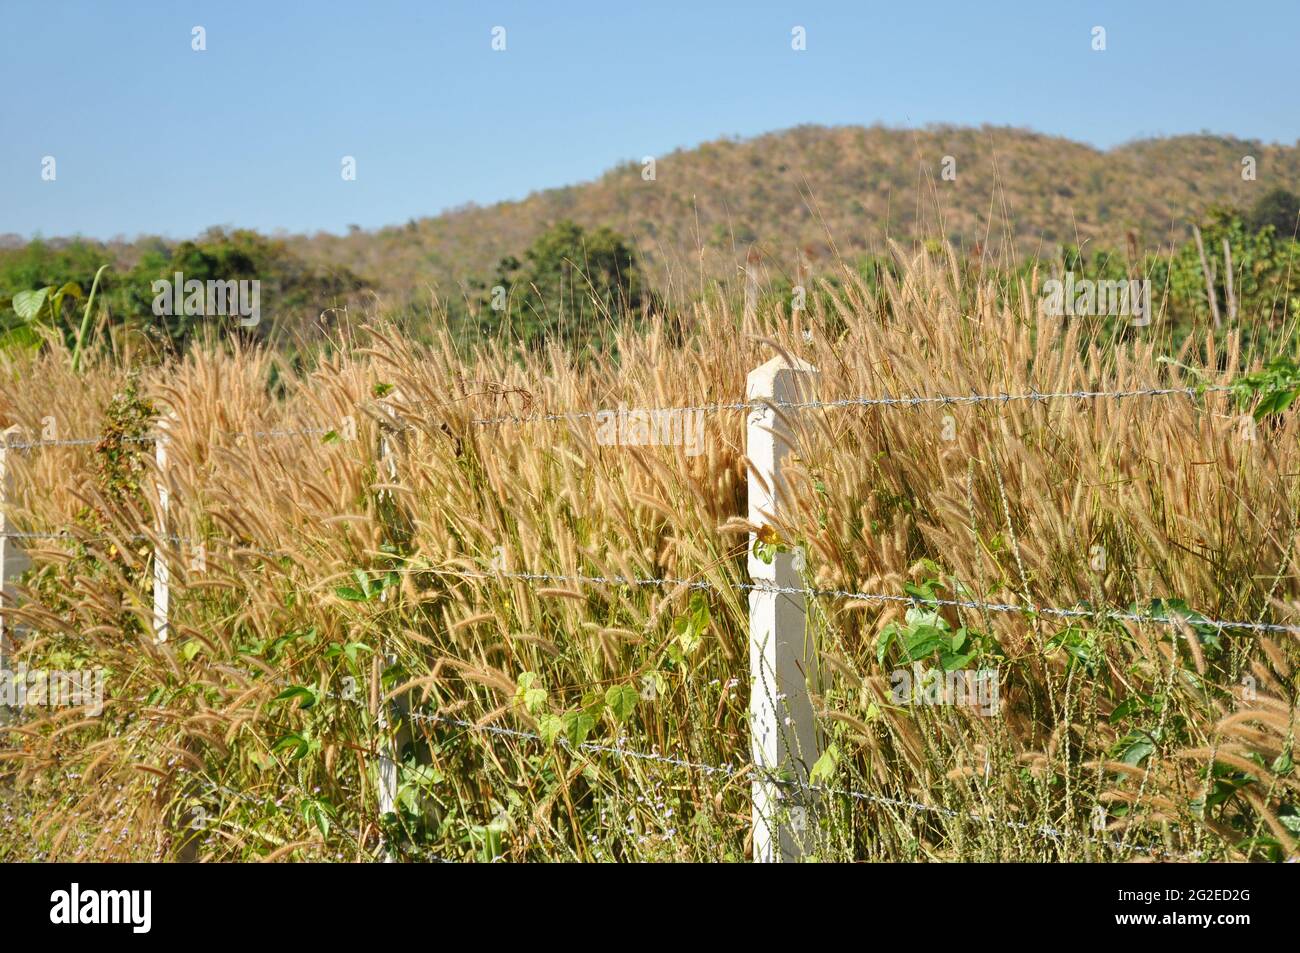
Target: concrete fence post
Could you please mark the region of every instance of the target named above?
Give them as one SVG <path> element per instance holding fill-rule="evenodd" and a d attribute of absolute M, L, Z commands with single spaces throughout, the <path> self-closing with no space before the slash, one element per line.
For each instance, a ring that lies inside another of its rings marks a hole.
<path fill-rule="evenodd" d="M 397 755 L 400 739 L 389 731 L 391 725 L 390 706 L 384 699 L 382 680 L 382 670 L 395 663 L 396 657 L 381 644 L 377 711 L 375 712 L 376 724 L 381 741 L 377 764 L 377 804 L 380 816 L 396 812 L 399 786 Z M 394 483 L 397 476 L 397 450 L 396 443 L 402 422 L 390 401 L 400 399 L 398 392 L 392 392 L 387 399 L 380 401 L 382 415 L 379 424 L 379 478 L 386 483 Z M 391 849 L 385 849 L 384 862 L 395 862 L 395 857 Z M 386 586 L 381 593 L 381 600 L 387 602 L 390 591 Z M 381 491 L 380 498 L 391 497 L 391 491 Z"/>
<path fill-rule="evenodd" d="M 153 628 L 155 645 L 166 642 L 169 636 L 170 569 L 166 554 L 166 548 L 169 542 L 169 518 L 170 494 L 167 470 L 172 426 L 177 419 L 175 412 L 171 412 L 159 419 L 155 436 L 155 458 L 158 475 L 157 489 L 158 505 L 156 516 L 156 528 L 159 538 L 154 550 L 153 567 Z"/>
<path fill-rule="evenodd" d="M 773 591 L 805 587 L 791 540 L 780 540 L 778 552 L 766 546 L 761 555 L 756 554 L 757 534 L 749 534 L 748 571 L 756 588 L 750 592 L 751 747 L 754 770 L 752 786 L 753 858 L 756 862 L 795 862 L 807 853 L 813 836 L 807 777 L 819 753 L 809 682 L 817 678 L 817 661 L 803 593 Z M 794 437 L 792 423 L 799 411 L 770 405 L 811 399 L 818 371 L 810 364 L 777 356 L 747 375 L 747 401 L 766 405 L 750 409 L 747 421 L 748 521 L 760 527 L 772 525 L 788 509 L 788 488 L 783 470 Z"/>
<path fill-rule="evenodd" d="M 23 432 L 19 426 L 11 426 L 0 435 L 0 670 L 7 667 L 9 654 L 12 649 L 13 624 L 5 610 L 13 604 L 14 596 L 9 582 L 27 569 L 30 563 L 17 539 L 12 538 L 14 527 L 9 515 L 9 509 L 16 500 L 11 454 L 20 452 L 10 446 L 22 442 Z"/>

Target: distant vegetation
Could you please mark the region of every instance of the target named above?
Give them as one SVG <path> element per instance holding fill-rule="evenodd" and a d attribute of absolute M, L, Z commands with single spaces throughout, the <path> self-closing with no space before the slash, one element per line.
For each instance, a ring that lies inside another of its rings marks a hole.
<path fill-rule="evenodd" d="M 152 239 L 114 248 L 92 241 L 33 241 L 21 247 L 0 252 L 0 342 L 9 347 L 34 346 L 40 342 L 39 326 L 52 327 L 65 320 L 104 265 L 97 297 L 99 305 L 91 331 L 94 338 L 121 348 L 148 351 L 181 351 L 203 331 L 203 319 L 154 315 L 154 280 L 171 280 L 178 271 L 189 281 L 259 279 L 264 309 L 271 318 L 253 327 L 237 328 L 233 323 L 222 331 L 282 345 L 314 339 L 321 332 L 320 313 L 348 303 L 365 285 L 346 268 L 325 268 L 305 263 L 280 240 L 268 238 L 250 230 L 225 231 L 215 228 L 197 240 L 172 243 Z M 47 287 L 68 290 L 57 303 L 52 301 L 36 323 L 22 313 L 20 294 Z"/>
<path fill-rule="evenodd" d="M 427 303 L 430 285 L 444 298 L 460 296 L 473 279 L 489 275 L 502 255 L 519 254 L 553 224 L 566 218 L 589 230 L 606 226 L 627 237 L 657 291 L 689 296 L 698 292 L 700 276 L 729 279 L 754 245 L 772 273 L 829 272 L 836 261 L 885 252 L 887 238 L 907 243 L 945 237 L 967 253 L 983 253 L 1002 266 L 1033 257 L 1052 258 L 1061 244 L 1126 249 L 1131 232 L 1139 255 L 1159 254 L 1189 238 L 1189 227 L 1215 205 L 1249 209 L 1272 188 L 1300 191 L 1300 148 L 1200 134 L 1136 141 L 1104 152 L 1074 141 L 1016 129 L 935 127 L 918 130 L 803 126 L 746 140 L 724 139 L 658 156 L 652 181 L 645 180 L 640 162 L 624 163 L 592 182 L 542 191 L 519 201 L 464 208 L 374 231 L 292 238 L 288 242 L 305 260 L 348 267 L 373 279 L 394 305 L 410 298 Z M 956 181 L 941 179 L 944 156 L 954 157 Z M 1242 180 L 1245 156 L 1255 159 L 1255 181 Z M 1292 235 L 1295 223 L 1277 223 L 1279 235 Z"/>
<path fill-rule="evenodd" d="M 796 286 L 816 298 L 855 275 L 871 284 L 898 265 L 893 242 L 939 251 L 948 242 L 971 277 L 1021 277 L 1035 294 L 1047 277 L 1067 271 L 1102 279 L 1150 278 L 1157 310 L 1181 333 L 1213 320 L 1205 273 L 1190 227 L 1199 222 L 1217 310 L 1258 336 L 1273 337 L 1300 309 L 1296 235 L 1300 149 L 1195 135 L 1133 143 L 1104 153 L 1073 142 L 1010 129 L 929 129 L 910 133 L 881 129 L 800 127 L 746 141 L 723 140 L 661 157 L 650 181 L 636 163 L 616 168 L 596 182 L 538 193 L 520 202 L 463 210 L 374 232 L 271 239 L 251 231 L 214 229 L 194 241 L 171 242 L 149 237 L 130 244 L 50 239 L 0 251 L 0 345 L 30 347 L 40 343 L 40 328 L 11 305 L 15 296 L 49 287 L 51 302 L 38 326 L 63 325 L 63 343 L 72 348 L 92 277 L 106 263 L 88 337 L 98 347 L 181 351 L 205 327 L 199 320 L 153 316 L 151 282 L 181 272 L 189 279 L 260 279 L 264 321 L 255 328 L 224 329 L 296 354 L 310 349 L 335 327 L 368 306 L 396 316 L 408 334 L 426 341 L 433 330 L 429 309 L 439 312 L 462 344 L 500 333 L 534 346 L 551 339 L 575 348 L 608 344 L 609 330 L 629 318 L 700 299 L 712 278 L 734 283 L 748 258 L 761 281 L 762 307 L 793 310 Z M 1254 158 L 1257 181 L 1242 180 L 1242 157 Z M 953 157 L 954 181 L 941 177 L 944 156 Z M 69 289 L 52 314 L 53 292 Z"/>
<path fill-rule="evenodd" d="M 507 331 L 528 345 L 554 340 L 574 348 L 607 340 L 609 330 L 625 318 L 639 316 L 652 299 L 636 254 L 624 238 L 605 226 L 590 233 L 568 220 L 559 222 L 536 239 L 520 258 L 511 255 L 502 258 L 490 283 L 477 279 L 470 284 L 471 295 L 447 301 L 447 310 L 453 329 L 463 322 L 474 324 L 481 333 L 494 334 L 504 325 Z"/>

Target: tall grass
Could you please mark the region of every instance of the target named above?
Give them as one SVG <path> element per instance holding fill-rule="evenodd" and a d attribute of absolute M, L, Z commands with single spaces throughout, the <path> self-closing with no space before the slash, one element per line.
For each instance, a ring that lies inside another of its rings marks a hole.
<path fill-rule="evenodd" d="M 27 531 L 77 527 L 78 540 L 35 545 L 17 620 L 30 629 L 19 655 L 29 667 L 108 669 L 105 712 L 26 708 L 4 750 L 5 855 L 70 859 L 425 858 L 539 860 L 743 860 L 749 852 L 749 776 L 721 775 L 437 721 L 403 718 L 400 811 L 381 818 L 374 794 L 385 704 L 489 726 L 603 742 L 721 766 L 748 762 L 747 635 L 745 485 L 743 413 L 710 414 L 704 449 L 598 446 L 592 419 L 480 421 L 575 410 L 738 401 L 747 372 L 780 351 L 820 368 L 819 396 L 1133 389 L 1223 381 L 1261 356 L 1217 351 L 1214 339 L 1108 338 L 1092 327 L 1037 316 L 1037 288 L 971 279 L 950 256 L 898 254 L 902 274 L 870 289 L 849 277 L 830 314 L 760 315 L 743 325 L 724 296 L 664 322 L 615 330 L 618 359 L 575 361 L 559 349 L 519 353 L 499 341 L 465 352 L 446 335 L 419 347 L 376 319 L 309 371 L 293 375 L 268 352 L 212 347 L 143 371 L 133 397 L 125 368 L 105 360 L 74 376 L 63 353 L 8 367 L 0 397 L 7 421 L 34 429 L 53 414 L 61 436 L 110 433 L 98 447 L 46 448 L 21 458 L 13 517 Z M 906 607 L 821 598 L 811 614 L 825 671 L 816 700 L 827 745 L 825 784 L 875 798 L 822 797 L 814 814 L 821 858 L 871 860 L 1280 858 L 1297 852 L 1297 781 L 1292 763 L 1298 658 L 1295 636 L 943 609 L 944 622 L 977 634 L 975 665 L 999 669 L 1002 705 L 994 718 L 963 707 L 898 705 L 889 692 L 898 649 L 877 658 L 878 636 Z M 794 510 L 775 530 L 806 553 L 812 587 L 901 594 L 906 583 L 946 598 L 1040 606 L 1142 607 L 1177 599 L 1212 619 L 1300 622 L 1296 550 L 1300 419 L 1294 409 L 1245 440 L 1240 407 L 1215 392 L 1189 396 L 813 410 L 800 414 Z M 191 547 L 167 542 L 175 572 L 171 639 L 153 644 L 150 583 L 157 492 L 150 445 L 131 440 L 171 410 L 171 536 L 210 539 L 201 568 Z M 496 576 L 495 569 L 577 576 L 680 578 L 713 584 L 703 598 L 680 587 L 547 583 Z M 385 403 L 398 413 L 394 477 L 378 458 Z M 631 715 L 604 703 L 618 685 L 637 691 Z M 267 432 L 316 428 L 329 436 L 266 436 Z"/>

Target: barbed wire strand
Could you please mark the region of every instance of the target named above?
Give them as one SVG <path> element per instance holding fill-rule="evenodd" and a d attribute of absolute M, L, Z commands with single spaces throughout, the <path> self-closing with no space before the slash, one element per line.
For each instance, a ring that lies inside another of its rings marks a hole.
<path fill-rule="evenodd" d="M 795 787 L 818 793 L 924 813 L 936 813 L 952 818 L 966 817 L 976 821 L 986 821 L 1017 830 L 1041 834 L 1059 842 L 1069 837 L 1069 832 L 1049 826 L 1010 821 L 973 812 L 965 813 L 945 807 L 849 789 L 815 784 L 802 784 L 773 776 L 759 774 L 760 779 L 781 787 Z M 569 751 L 598 753 L 699 771 L 704 774 L 732 778 L 743 774 L 758 766 L 716 765 L 653 752 L 642 752 L 620 744 L 612 745 L 589 742 L 574 743 L 559 735 L 554 742 Z M 538 733 L 494 725 L 481 724 L 450 716 L 407 711 L 406 715 L 414 721 L 445 724 L 472 731 L 546 744 L 546 739 Z M 1198 859 L 1205 854 L 1200 851 L 1183 854 L 1137 845 L 1127 845 L 1131 850 L 1182 860 Z M 1124 846 L 1121 841 L 1102 839 L 1075 832 L 1075 836 L 1092 843 L 1117 849 Z"/>
<path fill-rule="evenodd" d="M 1029 610 L 1040 613 L 1186 625 L 1190 620 L 1125 613 L 1105 613 L 958 600 L 924 599 L 918 597 L 846 591 L 736 583 L 729 586 L 734 589 L 805 595 L 833 595 L 838 597 L 926 605 L 941 605 L 1023 613 Z M 394 571 L 405 572 L 426 572 L 463 578 L 507 578 L 532 581 L 619 585 L 653 585 L 715 590 L 721 588 L 710 582 L 674 578 L 578 576 L 530 572 L 483 572 L 430 567 Z M 715 765 L 655 752 L 644 752 L 624 746 L 585 742 L 574 745 L 561 736 L 556 742 L 577 751 L 603 754 L 699 771 L 709 775 L 734 777 L 750 769 L 731 765 Z M 806 790 L 877 804 L 956 817 L 961 813 L 947 808 L 852 790 L 808 784 Z M 479 724 L 447 716 L 407 712 L 413 721 L 436 722 L 494 735 L 538 742 L 546 741 L 540 734 L 501 726 Z M 986 817 L 972 811 L 971 819 L 998 823 L 1015 829 L 1036 832 L 1060 841 L 1069 833 L 1049 827 Z M 81 538 L 65 533 L 0 533 L 0 537 L 18 539 L 66 539 L 80 542 L 117 540 L 110 536 Z M 1261 627 L 1263 623 L 1239 623 L 1193 620 L 1197 624 L 1219 627 Z M 1132 844 L 1134 850 L 1155 852 L 1179 859 L 1194 859 L 1202 854 L 1177 855 Z M 1116 843 L 1080 835 L 1091 842 L 1115 847 Z M 263 550 L 250 550 L 277 558 L 286 553 Z M 187 537 L 168 537 L 172 542 L 195 542 Z M 223 789 L 200 777 L 199 781 L 218 791 Z M 770 777 L 774 784 L 790 785 L 795 783 Z M 224 791 L 232 796 L 249 797 L 238 792 Z M 1300 627 L 1273 627 L 1298 632 Z M 133 540 L 150 540 L 144 536 L 133 536 Z"/>
<path fill-rule="evenodd" d="M 729 583 L 721 585 L 706 581 L 667 577 L 635 577 L 568 575 L 532 572 L 482 571 L 438 567 L 412 568 L 390 570 L 405 574 L 427 573 L 470 578 L 501 578 L 554 583 L 573 583 L 595 585 L 658 586 L 719 591 L 727 589 L 912 605 L 928 605 L 1026 615 L 1035 614 L 1060 618 L 1159 624 L 1180 627 L 1186 625 L 1283 633 L 1300 634 L 1300 626 L 1255 622 L 1224 621 L 1183 616 L 1167 616 L 1110 610 L 1079 609 L 935 598 L 835 589 L 778 586 L 765 583 Z"/>
<path fill-rule="evenodd" d="M 1167 396 L 1198 396 L 1205 393 L 1232 391 L 1232 385 L 1206 385 L 1198 387 L 1168 388 L 1145 388 L 1113 391 L 1087 390 L 1049 392 L 991 393 L 973 392 L 969 395 L 893 396 L 886 395 L 878 397 L 858 396 L 826 400 L 725 402 L 656 408 L 630 408 L 637 413 L 650 415 L 688 412 L 711 413 L 762 410 L 774 407 L 781 410 L 830 409 L 853 407 L 914 407 L 933 404 L 954 405 L 985 403 L 1040 402 L 1065 399 L 1088 400 Z M 603 415 L 616 415 L 620 410 L 608 409 L 541 414 L 529 416 L 505 415 L 496 417 L 471 419 L 471 423 L 478 425 L 509 423 L 515 424 L 587 419 Z"/>
<path fill-rule="evenodd" d="M 1237 630 L 1300 635 L 1300 625 L 1212 619 L 1188 615 L 1164 616 L 1146 613 L 964 600 L 835 589 L 778 586 L 766 583 L 729 583 L 722 585 L 706 581 L 669 577 L 634 577 L 575 575 L 532 572 L 473 570 L 432 566 L 375 570 L 405 574 L 423 574 L 480 579 L 511 579 L 524 581 L 594 585 L 681 587 L 693 590 L 721 591 L 726 589 L 907 605 L 920 605 L 966 609 L 975 611 L 1044 616 L 1057 618 L 1156 624 L 1175 627 L 1200 626 L 1221 630 Z M 294 554 L 286 550 L 263 549 L 228 540 L 201 539 L 172 535 L 161 538 L 175 545 L 221 545 L 273 559 L 293 558 Z M 64 539 L 77 542 L 117 542 L 120 538 L 106 535 L 82 537 L 67 533 L 40 533 L 4 532 L 0 538 L 22 540 L 45 539 Z M 120 539 L 135 542 L 151 542 L 160 537 L 138 534 Z"/>
<path fill-rule="evenodd" d="M 1192 387 L 1142 388 L 1123 390 L 1084 390 L 1048 392 L 988 393 L 973 392 L 968 395 L 857 396 L 825 400 L 720 402 L 692 405 L 631 409 L 638 414 L 695 413 L 719 413 L 729 411 L 825 409 L 856 407 L 914 407 L 928 405 L 968 405 L 982 403 L 1045 402 L 1051 400 L 1089 400 L 1173 396 L 1190 396 L 1233 391 L 1230 383 Z M 605 409 L 550 413 L 528 416 L 510 415 L 471 419 L 472 425 L 518 424 L 590 419 L 619 413 L 619 409 Z M 337 429 L 317 427 L 313 428 L 258 431 L 224 431 L 225 436 L 270 439 L 304 436 L 327 436 Z M 103 436 L 81 438 L 39 440 L 8 443 L 4 448 L 27 451 L 47 447 L 94 446 Z M 120 438 L 127 442 L 153 443 L 156 435 Z"/>
<path fill-rule="evenodd" d="M 102 434 L 96 436 L 59 439 L 45 439 L 26 441 L 18 441 L 0 445 L 0 449 L 27 451 L 41 448 L 95 446 L 105 438 Z M 285 429 L 258 431 L 223 431 L 222 435 L 235 438 L 248 437 L 259 439 L 274 439 L 305 436 L 324 436 L 337 431 L 329 428 L 305 428 L 303 429 Z M 150 434 L 141 436 L 124 436 L 116 439 L 129 443 L 151 444 L 157 442 L 158 434 Z"/>

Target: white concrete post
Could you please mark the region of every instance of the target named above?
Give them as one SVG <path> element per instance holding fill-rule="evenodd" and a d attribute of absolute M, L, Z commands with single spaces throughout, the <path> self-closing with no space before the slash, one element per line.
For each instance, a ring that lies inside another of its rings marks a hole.
<path fill-rule="evenodd" d="M 19 426 L 11 426 L 0 435 L 0 668 L 6 667 L 8 654 L 12 646 L 13 626 L 5 611 L 6 607 L 12 603 L 13 597 L 10 581 L 18 576 L 31 565 L 17 539 L 12 539 L 13 525 L 9 517 L 9 507 L 15 502 L 14 481 L 14 469 L 11 465 L 10 455 L 19 452 L 9 447 L 22 441 L 23 431 Z"/>
<path fill-rule="evenodd" d="M 388 734 L 390 724 L 389 705 L 383 700 L 382 667 L 395 663 L 395 656 L 385 653 L 381 667 L 381 680 L 376 723 L 381 738 L 377 769 L 377 799 L 380 816 L 396 812 L 399 782 L 396 755 L 398 738 Z M 401 425 L 399 417 L 388 401 L 380 400 L 384 419 L 380 422 L 379 431 L 380 478 L 390 483 L 395 481 L 397 474 L 397 464 L 395 444 L 397 430 Z M 394 862 L 395 858 L 391 850 L 385 850 L 384 862 Z M 385 588 L 381 594 L 381 601 L 387 601 L 390 592 Z"/>
<path fill-rule="evenodd" d="M 753 859 L 757 862 L 798 861 L 808 850 L 813 826 L 808 813 L 808 775 L 818 756 L 817 736 L 808 682 L 817 678 L 817 661 L 802 594 L 770 591 L 774 588 L 802 588 L 806 585 L 794 564 L 793 540 L 783 541 L 792 551 L 776 552 L 770 564 L 755 556 L 756 534 L 750 533 L 748 569 L 756 587 L 750 595 L 751 748 L 755 772 L 752 784 L 753 818 Z M 748 520 L 758 526 L 769 524 L 785 510 L 788 492 L 782 467 L 792 442 L 791 419 L 800 411 L 767 407 L 753 408 L 748 415 L 746 451 L 749 462 Z M 747 375 L 747 400 L 752 403 L 811 400 L 818 370 L 797 358 L 793 364 L 779 355 Z"/>
<path fill-rule="evenodd" d="M 171 424 L 177 419 L 175 413 L 171 412 L 159 420 L 155 440 L 155 454 L 158 473 L 158 510 L 156 516 L 156 524 L 159 540 L 154 552 L 153 571 L 153 627 L 155 643 L 159 644 L 167 641 L 169 634 L 170 571 L 165 553 L 168 539 L 170 492 L 168 485 L 167 471 Z"/>
<path fill-rule="evenodd" d="M 377 765 L 377 804 L 380 817 L 397 811 L 398 774 L 394 751 L 396 740 L 389 735 L 388 703 L 383 698 L 382 672 L 384 666 L 381 661 L 379 668 L 378 709 L 376 713 L 376 724 L 380 738 L 380 747 Z M 384 863 L 391 863 L 396 859 L 391 849 L 385 848 L 384 855 Z"/>

